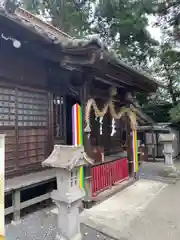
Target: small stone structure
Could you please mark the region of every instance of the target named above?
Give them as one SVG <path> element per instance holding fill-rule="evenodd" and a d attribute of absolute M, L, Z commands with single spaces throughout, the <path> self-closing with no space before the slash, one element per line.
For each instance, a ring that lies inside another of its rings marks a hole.
<path fill-rule="evenodd" d="M 174 166 L 173 157 L 173 141 L 174 141 L 176 137 L 175 134 L 171 133 L 167 134 L 160 134 L 159 137 L 159 143 L 162 143 L 164 148 L 163 151 L 163 152 L 165 159 L 165 169 L 164 169 L 168 176 L 173 176 L 175 174 L 176 177 L 176 167 Z"/>
<path fill-rule="evenodd" d="M 42 163 L 43 166 L 52 167 L 56 169 L 57 189 L 52 192 L 51 196 L 58 208 L 58 227 L 57 240 L 78 240 L 82 239 L 80 230 L 79 209 L 81 202 L 85 195 L 85 190 L 80 188 L 80 167 L 89 164 L 94 164 L 87 156 L 84 151 L 84 146 L 73 146 L 59 145 L 55 145 L 53 151 L 49 157 Z"/>
<path fill-rule="evenodd" d="M 169 166 L 173 166 L 173 144 L 172 144 L 175 139 L 175 135 L 171 133 L 167 134 L 160 134 L 159 139 L 159 143 L 161 143 L 165 146 L 164 147 L 163 153 L 165 157 L 165 164 Z"/>

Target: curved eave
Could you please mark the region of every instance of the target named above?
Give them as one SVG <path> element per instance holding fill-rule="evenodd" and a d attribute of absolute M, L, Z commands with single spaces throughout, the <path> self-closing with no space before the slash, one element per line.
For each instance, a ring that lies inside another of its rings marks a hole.
<path fill-rule="evenodd" d="M 134 81 L 135 82 L 139 85 L 142 85 L 142 89 L 141 90 L 148 92 L 156 92 L 157 89 L 159 85 L 159 83 L 155 80 L 151 78 L 144 73 L 141 72 L 141 71 L 134 68 L 128 65 L 119 59 L 112 57 L 107 51 L 106 56 L 106 58 L 109 63 L 114 65 L 115 67 L 119 68 L 119 70 L 127 73 L 133 77 Z"/>

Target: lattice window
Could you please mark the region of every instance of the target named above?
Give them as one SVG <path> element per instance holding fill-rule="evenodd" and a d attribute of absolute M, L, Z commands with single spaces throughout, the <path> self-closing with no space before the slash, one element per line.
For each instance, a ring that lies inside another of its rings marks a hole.
<path fill-rule="evenodd" d="M 78 182 L 79 173 L 78 169 L 73 169 L 71 172 L 71 176 L 70 183 L 71 187 L 73 187 L 77 186 Z"/>
<path fill-rule="evenodd" d="M 31 91 L 25 91 L 19 90 L 18 93 L 18 101 L 17 99 L 18 105 L 17 103 L 18 109 L 18 126 L 40 126 L 44 127 L 47 126 L 48 120 L 48 101 L 47 94 L 45 93 L 39 93 Z"/>
<path fill-rule="evenodd" d="M 39 164 L 44 160 L 46 155 L 46 151 L 48 144 L 48 98 L 47 93 L 43 92 L 38 92 L 35 90 L 26 90 L 17 88 L 17 89 L 10 87 L 0 87 L 0 133 L 6 134 L 5 150 L 6 152 L 5 157 L 6 159 L 5 164 L 6 170 L 6 174 L 12 174 L 16 171 L 22 170 L 24 173 L 24 169 L 30 165 L 35 165 Z"/>
<path fill-rule="evenodd" d="M 15 98 L 16 100 L 15 94 L 15 90 L 13 89 L 8 89 L 0 87 L 0 126 L 15 126 Z"/>

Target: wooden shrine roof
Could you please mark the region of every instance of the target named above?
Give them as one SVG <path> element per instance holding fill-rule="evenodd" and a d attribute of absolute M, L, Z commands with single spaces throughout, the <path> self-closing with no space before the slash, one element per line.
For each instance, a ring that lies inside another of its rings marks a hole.
<path fill-rule="evenodd" d="M 6 20 L 12 29 L 15 25 L 21 27 L 16 31 L 14 32 L 15 36 L 24 43 L 34 44 L 33 51 L 37 54 L 41 54 L 41 56 L 49 60 L 60 63 L 65 68 L 77 69 L 77 68 L 81 69 L 85 67 L 95 78 L 104 79 L 110 83 L 126 88 L 132 91 L 136 91 L 155 92 L 158 86 L 158 82 L 141 72 L 141 71 L 131 67 L 119 59 L 114 52 L 109 50 L 107 46 L 105 45 L 98 39 L 93 38 L 88 40 L 80 39 L 75 39 L 62 31 L 45 22 L 29 12 L 7 1 L 5 4 L 0 7 L 0 21 L 2 22 Z M 39 45 L 35 45 L 35 39 L 38 40 Z M 34 38 L 30 36 L 29 32 L 34 35 Z M 22 37 L 22 32 L 24 32 L 23 40 Z"/>
<path fill-rule="evenodd" d="M 138 104 L 134 101 L 130 106 L 131 110 L 136 113 L 137 121 L 137 130 L 140 132 L 150 132 L 165 133 L 169 133 L 171 130 L 171 123 L 163 123 L 163 124 L 155 122 L 152 118 L 148 116 Z"/>

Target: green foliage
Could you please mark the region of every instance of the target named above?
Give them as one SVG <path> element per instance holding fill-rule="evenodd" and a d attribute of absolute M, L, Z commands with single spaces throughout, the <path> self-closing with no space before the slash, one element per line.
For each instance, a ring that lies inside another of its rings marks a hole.
<path fill-rule="evenodd" d="M 154 47 L 157 43 L 150 35 L 146 28 L 148 24 L 148 20 L 143 9 L 142 4 L 142 0 L 133 1 L 129 0 L 104 0 L 99 2 L 99 3 L 96 7 L 95 16 L 97 20 L 93 30 L 98 33 L 106 42 L 112 46 L 121 57 L 126 59 L 134 65 L 146 64 L 149 59 L 155 55 Z"/>
<path fill-rule="evenodd" d="M 176 122 L 177 121 L 179 121 L 180 119 L 180 103 L 177 104 L 177 105 L 170 110 L 171 119 Z"/>
<path fill-rule="evenodd" d="M 171 44 L 167 43 L 163 43 L 160 47 L 158 51 L 158 56 L 154 62 L 153 67 L 153 72 L 155 75 L 155 77 L 159 79 L 166 88 L 166 90 L 162 88 L 162 95 L 164 91 L 164 97 L 165 99 L 170 101 L 174 105 L 176 105 L 178 100 L 179 100 L 180 94 L 180 52 L 173 48 Z"/>
<path fill-rule="evenodd" d="M 161 100 L 165 101 L 169 101 L 173 106 L 170 112 L 171 117 L 173 121 L 180 117 L 179 111 L 180 101 L 180 51 L 179 47 L 180 37 L 180 0 L 165 0 L 161 1 L 157 0 L 151 1 L 147 0 L 143 0 L 145 6 L 149 5 L 149 9 L 144 8 L 147 13 L 152 14 L 156 17 L 156 26 L 159 26 L 163 34 L 162 44 L 158 50 L 158 56 L 154 62 L 152 71 L 156 77 L 158 77 L 160 81 L 164 84 L 166 88 L 160 90 L 160 94 Z"/>
<path fill-rule="evenodd" d="M 180 99 L 180 53 L 178 49 L 174 48 L 172 42 L 168 41 L 162 44 L 161 44 L 159 48 L 158 47 L 157 57 L 154 61 L 153 65 L 152 66 L 152 74 L 153 72 L 155 78 L 159 80 L 163 85 L 165 87 L 159 88 L 159 95 L 157 99 L 157 103 L 160 102 L 165 104 L 169 103 L 168 102 L 172 104 L 172 109 L 169 113 L 172 118 L 171 120 L 177 120 L 177 116 L 176 112 L 178 109 L 177 107 L 179 103 Z"/>
<path fill-rule="evenodd" d="M 180 0 L 163 0 L 165 1 L 154 0 L 152 5 L 153 13 L 157 14 L 159 17 L 157 24 L 166 31 L 167 31 L 170 36 L 174 38 L 174 40 L 178 41 L 179 43 L 180 39 Z"/>
<path fill-rule="evenodd" d="M 64 0 L 41 0 L 43 1 L 37 0 L 22 0 L 22 6 L 29 11 L 30 11 L 39 15 L 43 16 L 46 21 L 50 21 L 55 27 L 59 28 L 69 34 L 77 37 L 82 35 L 87 31 L 89 30 L 89 20 L 91 16 L 92 12 L 92 1 Z"/>
<path fill-rule="evenodd" d="M 170 113 L 170 109 L 172 108 L 172 105 L 168 103 L 163 102 L 162 104 L 158 103 L 160 104 L 152 105 L 147 105 L 144 109 L 144 110 L 148 116 L 149 116 L 156 122 L 167 122 L 172 121 Z"/>

